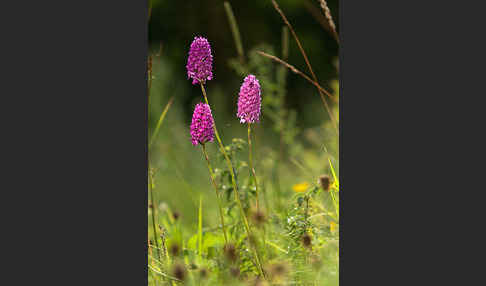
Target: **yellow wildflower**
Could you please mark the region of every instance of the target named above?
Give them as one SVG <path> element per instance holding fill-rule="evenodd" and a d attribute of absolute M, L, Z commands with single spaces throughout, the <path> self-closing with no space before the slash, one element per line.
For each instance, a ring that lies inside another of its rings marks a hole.
<path fill-rule="evenodd" d="M 330 231 L 333 232 L 335 231 L 337 224 L 335 222 L 331 221 L 330 224 Z"/>
<path fill-rule="evenodd" d="M 303 183 L 299 183 L 292 186 L 294 187 L 292 187 L 295 192 L 304 192 L 309 188 L 310 184 L 306 182 L 301 182 Z"/>

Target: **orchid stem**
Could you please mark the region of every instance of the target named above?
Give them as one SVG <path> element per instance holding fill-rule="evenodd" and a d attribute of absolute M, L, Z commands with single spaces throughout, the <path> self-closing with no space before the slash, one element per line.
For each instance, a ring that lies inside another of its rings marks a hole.
<path fill-rule="evenodd" d="M 226 152 L 221 140 L 215 124 L 214 117 L 213 118 L 213 128 L 221 151 L 226 161 L 230 173 L 236 201 L 240 209 L 241 216 L 243 221 L 246 232 L 253 251 L 258 269 L 261 275 L 265 278 L 264 272 L 255 246 L 252 241 L 252 236 L 251 232 L 242 204 L 240 200 L 234 172 L 232 164 L 230 159 Z M 209 104 L 204 86 L 202 82 L 200 82 L 201 89 L 205 100 L 206 104 L 210 105 Z"/>
<path fill-rule="evenodd" d="M 252 124 L 248 123 L 248 134 L 249 154 L 249 161 L 250 175 L 252 175 L 254 180 L 256 191 L 256 206 L 258 212 L 259 210 L 259 196 L 257 179 L 255 171 L 253 165 L 252 154 L 252 150 L 251 131 L 251 125 Z"/>
<path fill-rule="evenodd" d="M 217 186 L 215 182 L 213 169 L 212 168 L 209 159 L 206 149 L 205 144 L 201 144 L 202 146 L 202 150 L 208 166 L 208 168 L 210 175 L 211 181 L 215 190 L 217 198 L 218 204 L 221 220 L 222 229 L 224 236 L 226 245 L 228 243 L 228 239 L 227 237 L 226 230 L 224 222 L 222 207 L 220 196 Z"/>

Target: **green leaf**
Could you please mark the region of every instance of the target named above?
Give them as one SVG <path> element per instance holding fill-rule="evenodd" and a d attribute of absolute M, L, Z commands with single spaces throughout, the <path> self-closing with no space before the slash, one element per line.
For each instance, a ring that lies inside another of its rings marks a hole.
<path fill-rule="evenodd" d="M 196 251 L 197 247 L 197 243 L 198 235 L 196 234 L 194 235 L 189 239 L 186 247 L 190 250 L 195 251 Z"/>
<path fill-rule="evenodd" d="M 204 234 L 203 249 L 203 251 L 206 250 L 211 247 L 217 247 L 221 246 L 221 248 L 224 244 L 224 238 L 220 235 L 216 235 L 212 233 L 208 232 Z"/>

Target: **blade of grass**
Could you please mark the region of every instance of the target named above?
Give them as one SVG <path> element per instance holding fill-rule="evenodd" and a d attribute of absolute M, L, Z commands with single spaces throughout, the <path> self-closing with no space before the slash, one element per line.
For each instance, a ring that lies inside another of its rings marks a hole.
<path fill-rule="evenodd" d="M 339 181 L 336 175 L 335 171 L 331 162 L 329 158 L 328 157 L 328 161 L 330 166 L 334 181 L 336 184 L 336 185 L 339 192 Z"/>
<path fill-rule="evenodd" d="M 339 192 L 339 180 L 336 175 L 335 170 L 329 157 L 330 157 L 330 155 L 325 145 L 323 143 L 323 148 L 328 156 L 328 159 L 327 157 L 330 166 L 334 181 Z"/>
<path fill-rule="evenodd" d="M 283 25 L 282 32 L 282 58 L 285 60 L 287 60 L 289 51 L 289 40 L 288 31 L 288 27 L 284 26 Z"/>
<path fill-rule="evenodd" d="M 266 241 L 265 243 L 273 247 L 282 252 L 286 254 L 288 254 L 288 251 L 286 251 L 277 245 L 273 243 L 270 241 Z"/>
<path fill-rule="evenodd" d="M 150 149 L 158 133 L 166 115 L 168 111 L 172 104 L 174 97 L 170 97 L 169 101 L 161 114 L 161 115 L 154 131 L 151 137 L 151 139 L 149 145 L 149 149 Z"/>
<path fill-rule="evenodd" d="M 200 196 L 199 204 L 198 217 L 198 252 L 201 259 L 202 259 L 202 196 Z"/>
<path fill-rule="evenodd" d="M 242 63 L 244 60 L 244 53 L 240 34 L 238 26 L 234 15 L 231 6 L 229 2 L 225 1 L 224 3 L 225 11 L 227 15 L 233 37 L 240 60 Z"/>
<path fill-rule="evenodd" d="M 149 265 L 147 266 L 154 272 L 168 279 L 173 281 L 182 282 L 182 281 L 174 277 L 168 275 L 164 273 Z"/>
<path fill-rule="evenodd" d="M 149 187 L 149 192 L 151 196 L 151 206 L 152 222 L 154 235 L 154 239 L 156 247 L 159 248 L 157 231 L 156 224 L 156 214 L 155 216 L 156 204 L 154 199 L 153 190 L 153 186 L 152 181 L 153 183 L 152 171 L 151 173 L 149 169 L 149 183 L 148 181 Z M 157 252 L 159 260 L 161 260 L 160 250 L 158 248 Z"/>

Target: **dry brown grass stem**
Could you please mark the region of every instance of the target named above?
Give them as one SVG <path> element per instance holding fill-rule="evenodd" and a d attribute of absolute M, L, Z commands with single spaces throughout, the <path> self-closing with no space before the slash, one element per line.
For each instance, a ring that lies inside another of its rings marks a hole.
<path fill-rule="evenodd" d="M 324 0 L 319 0 L 320 5 L 324 13 L 326 19 L 328 23 L 331 30 L 331 32 L 338 43 L 339 43 L 339 38 L 338 34 L 336 30 L 336 27 L 326 1 Z"/>
<path fill-rule="evenodd" d="M 316 84 L 318 82 L 317 78 L 311 66 L 307 56 L 303 48 L 301 43 L 296 34 L 292 26 L 287 19 L 283 12 L 279 7 L 276 1 L 272 0 L 272 2 L 274 6 L 277 11 L 281 16 L 286 25 L 288 26 L 294 38 L 295 39 L 300 51 L 303 56 L 310 73 L 313 79 Z M 339 135 L 339 132 L 336 121 L 333 116 L 328 104 L 324 96 L 322 91 L 316 86 L 318 90 L 319 94 L 328 113 L 337 134 Z"/>
<path fill-rule="evenodd" d="M 305 74 L 293 66 L 275 56 L 266 53 L 262 51 L 257 51 L 257 53 L 261 55 L 269 58 L 283 65 L 289 69 L 293 72 L 301 76 L 315 86 L 320 90 L 330 97 L 334 96 L 331 94 L 323 88 L 316 82 L 314 81 Z"/>
<path fill-rule="evenodd" d="M 332 33 L 331 28 L 327 20 L 323 14 L 320 8 L 321 7 L 316 6 L 309 0 L 304 0 L 302 1 L 303 5 L 312 16 L 322 27 L 322 28 L 332 36 Z"/>

